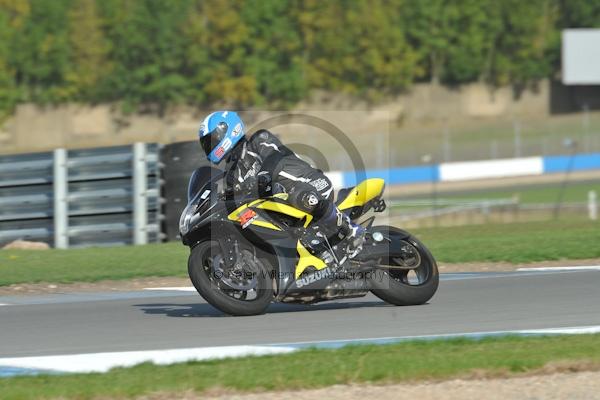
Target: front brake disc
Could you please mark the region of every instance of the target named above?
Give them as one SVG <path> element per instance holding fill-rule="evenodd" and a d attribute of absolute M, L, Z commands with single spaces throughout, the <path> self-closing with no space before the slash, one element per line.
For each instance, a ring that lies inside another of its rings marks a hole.
<path fill-rule="evenodd" d="M 232 289 L 240 291 L 248 291 L 256 288 L 257 282 L 255 267 L 248 268 L 243 258 L 235 264 L 232 270 L 225 270 L 222 266 L 222 257 L 220 254 L 214 257 L 213 268 L 214 276 L 227 286 Z"/>

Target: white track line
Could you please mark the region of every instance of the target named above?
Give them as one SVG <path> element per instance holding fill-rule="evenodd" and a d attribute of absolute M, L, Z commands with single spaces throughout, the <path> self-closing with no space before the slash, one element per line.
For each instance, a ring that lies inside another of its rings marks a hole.
<path fill-rule="evenodd" d="M 0 306 L 10 306 L 11 304 L 4 303 L 0 303 Z"/>
<path fill-rule="evenodd" d="M 31 357 L 9 358 L 0 358 L 0 366 L 4 366 L 40 370 L 74 373 L 105 372 L 116 367 L 130 367 L 141 363 L 150 362 L 163 365 L 190 361 L 210 360 L 237 357 L 254 356 L 276 354 L 283 354 L 295 351 L 296 349 L 288 347 L 254 346 L 224 346 L 220 347 L 195 348 L 163 350 L 120 352 Z"/>
<path fill-rule="evenodd" d="M 600 266 L 566 266 L 562 267 L 538 267 L 522 268 L 518 268 L 517 271 L 522 272 L 534 272 L 538 271 L 542 272 L 551 271 L 600 271 Z"/>
<path fill-rule="evenodd" d="M 148 288 L 144 288 L 144 290 L 153 291 L 176 291 L 195 292 L 196 290 L 193 286 L 191 287 L 166 287 Z"/>
<path fill-rule="evenodd" d="M 587 334 L 593 334 L 600 333 L 600 326 L 589 326 L 587 327 L 577 327 L 555 328 L 542 329 L 528 330 L 522 330 L 517 332 L 524 334 L 539 334 L 543 335 L 548 334 L 564 334 L 568 335 Z"/>
<path fill-rule="evenodd" d="M 291 353 L 307 347 L 327 348 L 336 347 L 342 347 L 353 344 L 387 344 L 413 340 L 440 340 L 464 337 L 475 339 L 487 337 L 500 337 L 508 335 L 529 336 L 556 335 L 571 335 L 600 333 L 600 326 L 586 326 L 582 327 L 569 327 L 523 330 L 486 332 L 478 332 L 438 335 L 355 339 L 334 341 L 323 341 L 262 345 L 222 346 L 214 347 L 162 350 L 100 353 L 11 358 L 0 358 L 0 371 L 2 367 L 17 368 L 23 368 L 31 370 L 71 373 L 105 372 L 116 367 L 129 367 L 146 362 L 162 365 L 191 361 L 198 361 L 240 357 Z"/>

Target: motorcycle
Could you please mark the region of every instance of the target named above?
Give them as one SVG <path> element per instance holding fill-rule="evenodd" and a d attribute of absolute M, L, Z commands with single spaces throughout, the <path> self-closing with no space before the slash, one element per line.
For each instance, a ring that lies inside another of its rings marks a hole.
<path fill-rule="evenodd" d="M 335 243 L 318 231 L 311 243 L 299 239 L 310 229 L 313 216 L 287 203 L 287 193 L 247 197 L 242 200 L 228 200 L 223 191 L 223 171 L 205 165 L 192 173 L 188 187 L 188 203 L 180 216 L 179 229 L 183 244 L 189 247 L 188 274 L 198 293 L 209 303 L 226 314 L 241 316 L 262 314 L 272 302 L 309 304 L 329 300 L 365 296 L 370 292 L 388 303 L 399 306 L 418 305 L 425 303 L 433 297 L 439 285 L 439 275 L 436 261 L 428 249 L 410 233 L 392 226 L 374 225 L 375 215 L 359 223 L 366 229 L 365 241 L 359 254 L 350 258 L 341 242 Z M 382 197 L 385 186 L 384 179 L 370 178 L 352 188 L 340 189 L 336 206 L 355 222 L 371 210 L 375 213 L 385 211 L 386 205 Z"/>

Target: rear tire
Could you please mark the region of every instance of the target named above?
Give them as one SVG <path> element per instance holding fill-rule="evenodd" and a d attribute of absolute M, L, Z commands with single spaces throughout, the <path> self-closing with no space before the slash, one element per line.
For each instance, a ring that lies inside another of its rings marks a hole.
<path fill-rule="evenodd" d="M 225 313 L 235 316 L 246 316 L 263 314 L 270 304 L 274 296 L 273 283 L 271 277 L 272 267 L 267 260 L 261 258 L 257 259 L 255 265 L 260 270 L 252 272 L 256 278 L 257 282 L 255 291 L 256 295 L 252 300 L 246 300 L 245 297 L 235 298 L 228 294 L 219 287 L 220 283 L 216 274 L 212 273 L 207 270 L 207 259 L 214 258 L 216 254 L 221 252 L 217 241 L 206 241 L 199 244 L 192 249 L 188 261 L 188 270 L 189 276 L 194 286 L 200 295 L 210 304 Z"/>
<path fill-rule="evenodd" d="M 427 248 L 416 238 L 404 231 L 394 227 L 380 226 L 372 229 L 381 232 L 386 236 L 389 236 L 391 240 L 404 240 L 408 242 L 417 249 L 421 259 L 420 266 L 416 269 L 421 269 L 416 273 L 426 278 L 417 285 L 413 285 L 406 283 L 403 271 L 379 269 L 377 270 L 376 279 L 372 280 L 372 293 L 379 298 L 391 304 L 400 306 L 419 305 L 426 303 L 433 297 L 437 290 L 439 285 L 439 274 L 437 264 L 433 256 Z M 399 265 L 391 258 L 387 260 L 381 260 L 383 265 Z"/>

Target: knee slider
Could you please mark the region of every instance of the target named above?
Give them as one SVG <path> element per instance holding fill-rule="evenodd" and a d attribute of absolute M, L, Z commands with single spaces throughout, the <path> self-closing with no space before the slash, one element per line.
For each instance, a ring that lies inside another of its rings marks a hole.
<path fill-rule="evenodd" d="M 313 213 L 318 207 L 320 202 L 320 198 L 316 192 L 317 191 L 303 191 L 299 193 L 299 204 L 306 212 Z"/>
<path fill-rule="evenodd" d="M 320 201 L 320 197 L 316 191 L 309 189 L 297 189 L 297 188 L 289 193 L 288 201 L 293 205 L 298 208 L 304 211 L 312 214 L 318 207 Z"/>

